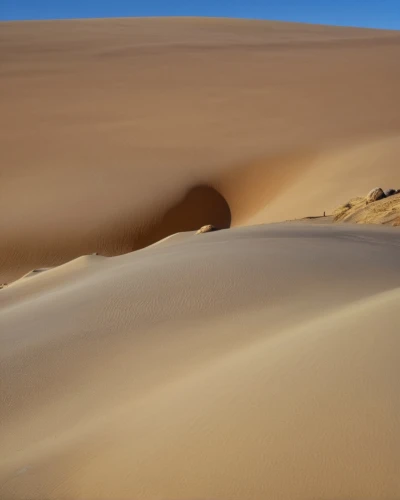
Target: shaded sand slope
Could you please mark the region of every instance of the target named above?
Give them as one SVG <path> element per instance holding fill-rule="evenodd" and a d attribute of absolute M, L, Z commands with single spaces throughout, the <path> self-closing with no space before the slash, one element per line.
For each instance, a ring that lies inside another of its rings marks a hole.
<path fill-rule="evenodd" d="M 297 223 L 233 229 L 196 236 L 191 233 L 176 235 L 152 247 L 119 257 L 82 257 L 61 266 L 18 281 L 1 292 L 0 320 L 2 401 L 1 412 L 0 497 L 7 499 L 91 499 L 216 498 L 248 499 L 269 497 L 279 499 L 386 499 L 399 497 L 400 424 L 398 307 L 400 298 L 400 233 L 393 228 L 356 226 L 315 226 Z"/>
<path fill-rule="evenodd" d="M 400 36 L 398 32 L 221 19 L 119 19 L 53 22 L 1 23 L 0 112 L 0 282 L 15 279 L 33 268 L 56 265 L 85 253 L 97 252 L 113 255 L 137 249 L 175 232 L 191 230 L 208 223 L 222 226 L 291 219 L 331 210 L 343 201 L 374 186 L 398 184 L 400 113 L 398 95 L 400 84 Z M 197 217 L 185 217 L 197 205 Z"/>

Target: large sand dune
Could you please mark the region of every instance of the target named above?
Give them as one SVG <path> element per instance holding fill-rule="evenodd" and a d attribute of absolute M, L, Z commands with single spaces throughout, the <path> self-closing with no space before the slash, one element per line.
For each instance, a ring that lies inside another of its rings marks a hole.
<path fill-rule="evenodd" d="M 1 152 L 0 213 L 0 282 L 13 280 L 33 268 L 59 264 L 85 253 L 120 254 L 139 248 L 170 234 L 193 229 L 207 223 L 240 225 L 252 222 L 268 222 L 329 212 L 344 201 L 377 185 L 392 186 L 398 179 L 400 108 L 398 93 L 400 86 L 400 32 L 279 23 L 208 19 L 118 19 L 114 20 L 2 23 L 0 43 L 0 148 Z M 202 199 L 196 218 L 183 216 L 197 204 Z M 168 216 L 178 204 L 177 216 Z M 192 189 L 198 196 L 193 203 Z"/>
<path fill-rule="evenodd" d="M 323 214 L 376 186 L 400 188 L 400 33 L 278 23 L 207 19 L 114 20 L 0 24 L 0 280 L 11 283 L 0 291 L 0 494 L 1 500 L 206 500 L 259 500 L 394 500 L 400 498 L 400 356 L 399 317 L 400 289 L 400 228 L 326 223 L 327 219 L 271 224 L 263 223 Z M 193 232 L 205 223 L 228 229 L 196 236 Z"/>
<path fill-rule="evenodd" d="M 400 497 L 399 448 L 400 401 L 398 388 L 399 370 L 400 233 L 388 227 L 314 226 L 297 223 L 232 229 L 198 236 L 188 233 L 176 236 L 149 248 L 119 257 L 82 257 L 62 266 L 19 280 L 1 292 L 0 326 L 1 330 L 2 434 L 0 469 L 1 499 L 125 499 L 182 498 L 384 499 Z"/>

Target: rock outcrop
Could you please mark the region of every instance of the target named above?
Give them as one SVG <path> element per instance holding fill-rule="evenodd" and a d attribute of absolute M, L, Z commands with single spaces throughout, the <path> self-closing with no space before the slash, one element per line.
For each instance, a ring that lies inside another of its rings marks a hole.
<path fill-rule="evenodd" d="M 393 189 L 389 189 L 384 192 L 386 198 L 387 197 L 391 196 L 393 195 L 400 191 L 399 190 Z"/>
<path fill-rule="evenodd" d="M 206 225 L 201 227 L 196 233 L 196 235 L 215 231 L 218 229 L 216 227 L 210 224 L 211 225 Z"/>
<path fill-rule="evenodd" d="M 384 193 L 381 188 L 375 188 L 365 197 L 352 198 L 350 201 L 334 210 L 332 214 L 334 222 L 346 222 L 368 224 L 382 224 L 394 226 L 400 226 L 400 190 L 389 189 Z"/>
<path fill-rule="evenodd" d="M 373 188 L 368 194 L 366 198 L 367 205 L 369 203 L 371 203 L 377 201 L 386 197 L 384 191 L 381 189 L 383 188 Z"/>

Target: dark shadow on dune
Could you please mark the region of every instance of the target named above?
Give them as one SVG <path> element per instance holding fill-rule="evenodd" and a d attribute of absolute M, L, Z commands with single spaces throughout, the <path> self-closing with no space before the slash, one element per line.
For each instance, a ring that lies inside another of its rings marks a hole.
<path fill-rule="evenodd" d="M 165 212 L 160 215 L 156 216 L 141 228 L 134 236 L 134 249 L 139 249 L 152 244 L 168 236 L 178 232 L 191 231 L 198 230 L 202 225 L 211 224 L 220 229 L 229 228 L 231 223 L 231 210 L 226 200 L 217 190 L 210 186 L 206 185 L 198 185 L 188 190 L 186 194 L 181 199 L 171 206 L 167 208 Z"/>
<path fill-rule="evenodd" d="M 8 283 L 15 280 L 34 268 L 48 267 L 60 265 L 81 255 L 96 253 L 106 256 L 115 256 L 141 249 L 175 233 L 189 231 L 195 231 L 205 225 L 210 224 L 219 229 L 229 228 L 231 224 L 231 210 L 225 198 L 214 188 L 204 183 L 190 188 L 184 193 L 168 203 L 152 207 L 147 207 L 144 214 L 130 213 L 132 214 L 121 213 L 117 220 L 112 221 L 108 220 L 104 221 L 104 225 L 87 230 L 79 237 L 53 240 L 46 247 L 43 241 L 33 241 L 32 246 L 28 248 L 26 241 L 22 240 L 20 244 L 15 243 L 15 251 L 2 251 L 2 241 L 0 241 L 0 254 L 9 255 L 16 260 L 21 262 L 20 266 L 13 268 L 10 264 L 5 267 L 13 269 L 0 280 Z"/>

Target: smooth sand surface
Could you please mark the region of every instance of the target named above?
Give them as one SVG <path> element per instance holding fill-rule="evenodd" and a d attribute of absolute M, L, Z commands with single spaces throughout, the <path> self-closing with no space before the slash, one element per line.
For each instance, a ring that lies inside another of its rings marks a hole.
<path fill-rule="evenodd" d="M 231 229 L 202 235 L 182 234 L 146 249 L 118 257 L 82 257 L 64 265 L 15 282 L 1 292 L 0 310 L 2 403 L 1 412 L 0 497 L 6 499 L 196 499 L 200 498 L 231 499 L 275 498 L 280 499 L 394 499 L 400 497 L 400 422 L 399 369 L 400 234 L 395 228 L 343 225 L 312 225 L 292 223 Z"/>
<path fill-rule="evenodd" d="M 390 187 L 398 182 L 400 113 L 400 32 L 220 19 L 161 19 L 157 18 L 13 23 L 2 23 L 0 42 L 0 154 L 0 282 L 9 282 L 35 268 L 60 264 L 84 254 L 96 252 L 107 255 L 122 254 L 147 245 L 174 233 L 197 229 L 206 223 L 222 226 L 279 221 L 327 213 L 343 202 L 378 185 Z"/>
<path fill-rule="evenodd" d="M 62 499 L 245 498 L 320 499 L 399 498 L 400 492 L 399 460 L 400 398 L 398 389 L 399 369 L 400 233 L 393 228 L 295 224 L 231 229 L 203 235 L 188 233 L 143 250 L 115 258 L 88 256 L 18 281 L 1 292 L 0 324 L 1 340 L 2 422 L 0 472 L 0 496 L 5 499 Z"/>
<path fill-rule="evenodd" d="M 398 227 L 332 223 L 331 217 L 272 224 L 263 223 L 321 215 L 378 185 L 399 187 L 400 129 L 400 33 L 278 23 L 207 19 L 139 19 L 0 24 L 0 175 L 0 282 L 9 282 L 0 292 L 0 499 L 8 500 L 395 500 L 400 499 L 400 232 Z M 205 223 L 228 229 L 195 236 L 195 231 Z"/>

